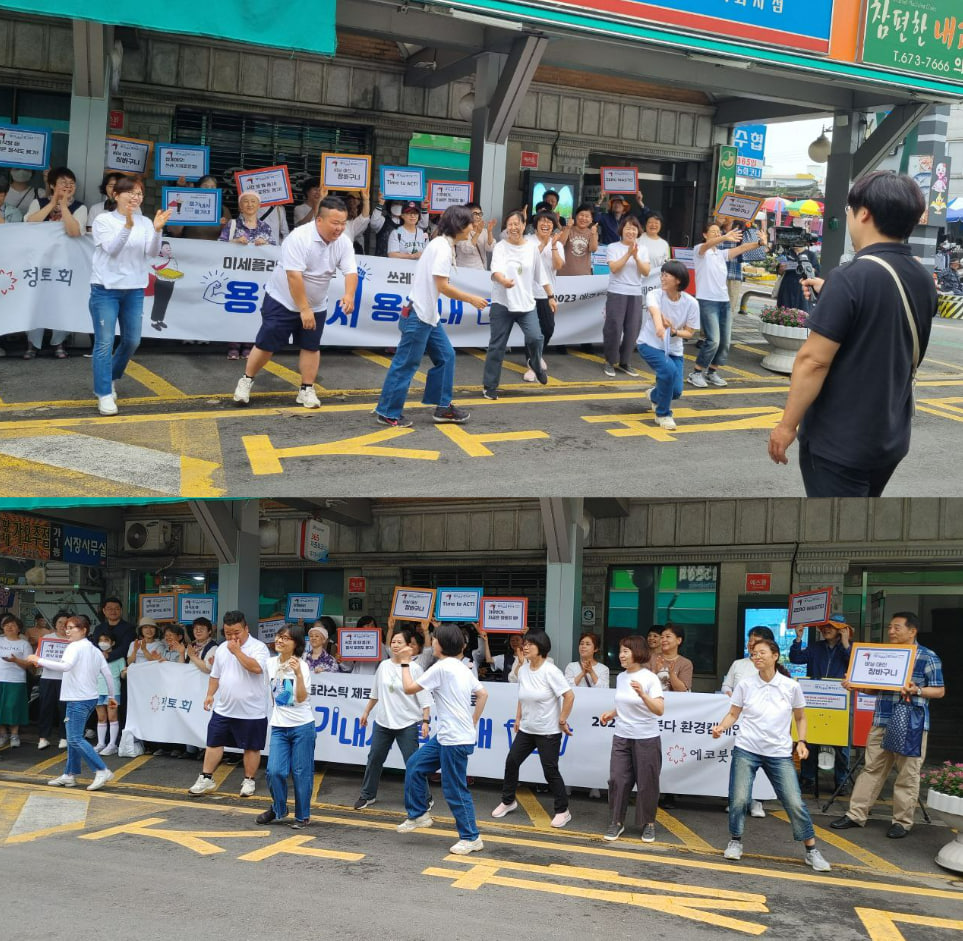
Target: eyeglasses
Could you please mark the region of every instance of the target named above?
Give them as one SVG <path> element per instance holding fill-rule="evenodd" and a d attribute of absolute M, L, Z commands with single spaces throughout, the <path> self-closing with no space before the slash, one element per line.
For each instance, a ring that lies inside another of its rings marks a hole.
<path fill-rule="evenodd" d="M 471 215 L 474 217 L 483 217 L 483 212 L 476 211 L 472 211 Z"/>

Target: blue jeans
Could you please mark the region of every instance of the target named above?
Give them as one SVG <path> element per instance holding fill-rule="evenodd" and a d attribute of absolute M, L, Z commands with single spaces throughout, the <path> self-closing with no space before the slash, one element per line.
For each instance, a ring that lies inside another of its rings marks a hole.
<path fill-rule="evenodd" d="M 371 801 L 376 798 L 384 763 L 393 743 L 397 743 L 406 765 L 411 757 L 418 749 L 418 723 L 401 729 L 389 729 L 373 721 L 371 744 L 361 789 L 361 797 Z"/>
<path fill-rule="evenodd" d="M 94 772 L 104 770 L 107 766 L 83 735 L 87 720 L 96 705 L 96 699 L 79 701 L 66 701 L 67 758 L 65 774 L 76 775 L 82 771 L 82 758 Z"/>
<path fill-rule="evenodd" d="M 814 839 L 814 831 L 810 816 L 801 796 L 792 757 L 768 757 L 734 747 L 732 751 L 729 788 L 729 828 L 732 838 L 741 840 L 746 816 L 751 799 L 752 786 L 757 770 L 761 767 L 775 790 L 776 796 L 789 817 L 795 841 L 805 841 Z"/>
<path fill-rule="evenodd" d="M 94 394 L 99 397 L 110 395 L 112 382 L 122 377 L 129 361 L 140 343 L 142 326 L 144 289 L 108 289 L 92 283 L 89 304 L 94 334 L 93 361 Z M 115 351 L 114 346 L 115 334 L 118 323 L 120 327 L 120 341 Z"/>
<path fill-rule="evenodd" d="M 731 320 L 729 301 L 714 301 L 698 299 L 701 327 L 705 334 L 705 340 L 696 357 L 696 366 L 701 369 L 708 367 L 713 368 L 726 365 L 731 339 Z"/>
<path fill-rule="evenodd" d="M 407 762 L 405 778 L 405 806 L 409 818 L 416 818 L 428 812 L 428 775 L 441 769 L 443 793 L 456 822 L 456 828 L 461 839 L 472 841 L 479 837 L 473 802 L 466 780 L 468 758 L 474 751 L 474 745 L 440 745 L 436 736 L 432 736 Z"/>
<path fill-rule="evenodd" d="M 273 801 L 272 808 L 277 818 L 283 818 L 287 814 L 288 776 L 292 775 L 294 786 L 295 818 L 302 821 L 310 819 L 310 804 L 313 782 L 316 731 L 314 721 L 292 727 L 271 726 L 270 750 L 266 775 Z"/>
<path fill-rule="evenodd" d="M 528 311 L 510 311 L 503 304 L 493 303 L 490 310 L 490 339 L 483 372 L 483 387 L 489 391 L 496 391 L 499 385 L 502 366 L 510 334 L 516 322 L 520 327 L 523 334 L 529 364 L 538 365 L 541 358 L 543 345 L 541 330 L 535 308 Z"/>
<path fill-rule="evenodd" d="M 422 400 L 423 404 L 446 407 L 451 404 L 455 365 L 455 353 L 440 321 L 434 328 L 420 320 L 413 311 L 408 317 L 400 319 L 401 338 L 384 381 L 376 412 L 385 417 L 396 419 L 401 416 L 411 381 L 421 362 L 423 356 L 426 352 L 434 365 L 428 372 Z"/>
<path fill-rule="evenodd" d="M 682 356 L 667 356 L 663 350 L 641 343 L 638 348 L 640 355 L 655 374 L 656 384 L 651 396 L 655 409 L 655 414 L 659 416 L 668 416 L 672 414 L 671 402 L 681 397 L 683 390 L 683 372 L 684 360 Z"/>

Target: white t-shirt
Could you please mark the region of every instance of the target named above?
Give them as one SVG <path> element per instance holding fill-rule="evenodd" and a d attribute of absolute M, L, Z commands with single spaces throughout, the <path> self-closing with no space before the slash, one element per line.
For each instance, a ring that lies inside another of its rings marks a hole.
<path fill-rule="evenodd" d="M 586 676 L 581 680 L 579 685 L 583 686 L 601 688 L 608 688 L 610 679 L 610 670 L 606 665 L 596 662 L 593 667 L 594 672 L 597 678 L 597 682 L 593 682 L 590 676 Z M 574 661 L 567 665 L 564 672 L 564 676 L 573 688 L 575 684 L 575 679 L 582 673 L 582 666 L 580 661 Z"/>
<path fill-rule="evenodd" d="M 428 243 L 428 237 L 423 229 L 416 227 L 414 232 L 410 232 L 403 226 L 390 233 L 388 241 L 387 251 L 411 255 L 422 252 Z"/>
<path fill-rule="evenodd" d="M 108 250 L 126 227 L 126 218 L 117 211 L 101 213 L 93 223 L 92 234 L 94 245 L 91 274 L 91 284 L 99 285 L 107 289 L 142 289 L 148 286 L 148 259 L 154 258 L 161 249 L 161 233 L 155 230 L 153 222 L 142 215 L 133 214 L 133 225 L 123 245 L 115 255 L 109 255 Z"/>
<path fill-rule="evenodd" d="M 631 259 L 618 271 L 610 270 L 607 292 L 623 295 L 640 295 L 642 291 L 642 277 L 635 259 Z M 629 246 L 620 241 L 608 245 L 606 250 L 608 263 L 622 259 L 629 251 Z M 648 252 L 640 240 L 638 244 L 638 257 L 641 262 L 649 261 Z"/>
<path fill-rule="evenodd" d="M 13 655 L 25 660 L 32 652 L 29 642 L 25 638 L 9 639 L 4 635 L 0 635 L 0 658 Z M 22 684 L 26 683 L 26 670 L 15 663 L 0 659 L 0 682 Z"/>
<path fill-rule="evenodd" d="M 651 263 L 650 274 L 643 281 L 643 292 L 661 287 L 661 268 L 670 257 L 670 248 L 667 242 L 661 238 L 653 239 L 643 233 L 638 242 L 645 246 Z"/>
<path fill-rule="evenodd" d="M 214 711 L 227 718 L 258 719 L 267 717 L 268 694 L 266 669 L 270 656 L 267 645 L 250 635 L 241 648 L 241 652 L 257 661 L 263 672 L 259 674 L 251 673 L 241 665 L 226 643 L 218 646 L 210 676 L 220 681 L 214 700 Z"/>
<path fill-rule="evenodd" d="M 273 705 L 270 721 L 271 726 L 287 728 L 295 727 L 314 722 L 314 715 L 310 695 L 302 702 L 297 702 L 296 693 L 295 674 L 285 666 L 279 673 L 280 661 L 278 656 L 269 658 L 267 665 L 267 672 Z M 310 674 L 307 663 L 299 658 L 298 664 L 306 690 L 310 688 Z"/>
<path fill-rule="evenodd" d="M 152 653 L 159 653 L 163 655 L 166 649 L 166 645 L 160 640 L 155 640 L 147 643 L 147 649 Z M 138 645 L 136 656 L 134 662 L 136 663 L 149 662 L 147 657 L 142 647 Z M 128 659 L 133 652 L 136 641 L 130 644 L 127 653 Z"/>
<path fill-rule="evenodd" d="M 650 311 L 655 308 L 659 309 L 675 330 L 685 327 L 700 328 L 700 313 L 697 301 L 689 294 L 681 292 L 677 300 L 672 301 L 663 289 L 659 288 L 648 293 L 646 301 L 647 309 L 643 317 L 642 328 L 638 342 L 657 349 L 662 349 L 668 355 L 682 357 L 684 350 L 684 340 L 678 336 L 671 336 L 668 330 L 661 341 L 656 334 L 654 322 Z"/>
<path fill-rule="evenodd" d="M 296 227 L 301 221 L 314 212 L 313 207 L 307 203 L 302 203 L 295 206 L 293 210 L 293 216 Z"/>
<path fill-rule="evenodd" d="M 438 236 L 430 242 L 419 260 L 414 273 L 409 298 L 415 313 L 419 320 L 432 326 L 437 325 L 440 319 L 438 308 L 439 292 L 435 283 L 435 276 L 449 278 L 455 265 L 453 243 L 447 236 Z"/>
<path fill-rule="evenodd" d="M 416 682 L 432 694 L 434 700 L 438 742 L 442 745 L 474 745 L 478 739 L 473 718 L 472 693 L 484 688 L 468 667 L 455 657 L 444 657 L 431 666 Z"/>
<path fill-rule="evenodd" d="M 702 254 L 701 249 L 704 243 L 695 246 L 694 257 L 696 288 L 697 299 L 725 302 L 729 300 L 727 284 L 727 263 L 729 252 L 729 248 L 712 247 Z"/>
<path fill-rule="evenodd" d="M 651 712 L 637 692 L 630 685 L 632 681 L 638 681 L 649 698 L 664 698 L 662 686 L 657 676 L 644 667 L 634 672 L 624 671 L 618 675 L 616 682 L 615 702 L 616 714 L 614 734 L 627 739 L 649 739 L 659 735 L 658 716 Z"/>
<path fill-rule="evenodd" d="M 307 301 L 314 312 L 326 311 L 329 286 L 336 272 L 340 271 L 344 275 L 357 274 L 357 266 L 355 254 L 350 238 L 343 234 L 330 243 L 323 241 L 315 223 L 299 226 L 281 244 L 281 259 L 274 269 L 266 288 L 267 293 L 290 311 L 298 311 L 298 306 L 291 295 L 287 275 L 288 271 L 301 271 Z"/>
<path fill-rule="evenodd" d="M 560 733 L 559 721 L 561 709 L 561 697 L 572 689 L 560 670 L 553 664 L 546 661 L 536 670 L 532 670 L 530 663 L 526 662 L 518 672 L 518 698 L 521 708 L 520 730 L 532 735 L 551 735 Z"/>
<path fill-rule="evenodd" d="M 93 700 L 98 698 L 98 676 L 103 676 L 106 681 L 109 694 L 113 695 L 116 691 L 113 675 L 102 652 L 85 638 L 69 643 L 60 662 L 41 658 L 39 662 L 41 666 L 63 675 L 60 694 L 60 700 L 64 702 Z"/>
<path fill-rule="evenodd" d="M 806 707 L 802 690 L 796 681 L 777 672 L 771 681 L 765 682 L 757 672 L 755 677 L 748 677 L 737 684 L 731 699 L 732 705 L 742 708 L 738 721 L 739 728 L 735 740 L 735 745 L 746 751 L 770 757 L 788 757 L 792 754 L 791 721 L 794 709 Z"/>
<path fill-rule="evenodd" d="M 82 204 L 70 213 L 76 221 L 80 228 L 80 234 L 83 235 L 87 230 L 88 214 L 88 210 L 86 206 Z M 39 200 L 32 200 L 25 217 L 39 211 L 42 207 L 40 205 Z"/>
<path fill-rule="evenodd" d="M 376 699 L 377 703 L 372 710 L 371 718 L 385 729 L 402 729 L 422 720 L 424 708 L 430 708 L 432 704 L 432 697 L 425 690 L 413 695 L 404 693 L 401 666 L 390 660 L 386 660 L 378 665 L 371 694 L 371 699 Z M 424 672 L 421 666 L 413 661 L 409 667 L 411 679 L 417 683 Z"/>
<path fill-rule="evenodd" d="M 733 662 L 723 680 L 721 688 L 723 692 L 731 693 L 741 680 L 756 676 L 758 671 L 750 658 L 744 658 Z"/>
<path fill-rule="evenodd" d="M 520 312 L 530 311 L 535 308 L 534 288 L 536 284 L 543 285 L 550 283 L 548 278 L 545 274 L 537 246 L 526 240 L 519 245 L 515 245 L 503 239 L 495 245 L 492 256 L 491 271 L 513 280 L 513 287 L 507 288 L 493 279 L 491 301 L 505 306 L 509 311 Z"/>
<path fill-rule="evenodd" d="M 565 255 L 563 243 L 550 239 L 544 248 L 539 251 L 539 256 L 541 260 L 544 274 L 551 286 L 553 295 L 557 289 L 557 279 L 558 273 L 553 264 L 553 255 L 564 265 Z M 533 291 L 535 299 L 547 299 L 547 294 L 542 283 L 537 283 L 534 287 Z M 539 243 L 537 235 L 526 237 L 538 248 Z"/>

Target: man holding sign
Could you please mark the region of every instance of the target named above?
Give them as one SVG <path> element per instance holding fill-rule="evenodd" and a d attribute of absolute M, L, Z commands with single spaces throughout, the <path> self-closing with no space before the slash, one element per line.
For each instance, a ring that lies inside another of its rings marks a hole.
<path fill-rule="evenodd" d="M 897 839 L 907 836 L 913 825 L 915 809 L 919 797 L 920 771 L 926 754 L 927 732 L 929 725 L 929 700 L 943 698 L 945 690 L 940 659 L 933 651 L 918 644 L 916 639 L 920 624 L 918 616 L 911 612 L 897 612 L 891 619 L 888 628 L 889 643 L 895 645 L 916 645 L 916 654 L 911 675 L 899 691 L 876 689 L 876 703 L 872 727 L 866 743 L 864 768 L 855 782 L 847 814 L 830 823 L 833 829 L 842 829 L 863 826 L 892 768 L 896 767 L 897 775 L 894 783 L 892 821 L 886 837 Z M 893 750 L 899 745 L 886 741 L 888 726 L 892 723 L 895 709 L 901 701 L 922 708 L 924 721 L 921 747 L 918 755 L 904 754 Z M 853 688 L 849 677 L 841 683 L 846 689 Z"/>

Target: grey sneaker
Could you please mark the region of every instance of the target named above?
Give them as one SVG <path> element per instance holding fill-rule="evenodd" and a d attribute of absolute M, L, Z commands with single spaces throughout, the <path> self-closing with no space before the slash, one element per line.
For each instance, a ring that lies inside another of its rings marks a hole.
<path fill-rule="evenodd" d="M 376 799 L 370 799 L 360 796 L 353 806 L 355 810 L 359 810 L 364 809 L 376 803 Z"/>
<path fill-rule="evenodd" d="M 233 399 L 235 403 L 245 405 L 249 403 L 251 390 L 253 385 L 254 379 L 250 378 L 246 376 L 242 376 L 238 381 L 234 392 Z"/>
<path fill-rule="evenodd" d="M 831 866 L 815 846 L 811 849 L 806 851 L 805 856 L 805 861 L 815 872 L 827 872 L 831 871 Z"/>
<path fill-rule="evenodd" d="M 731 860 L 740 860 L 743 854 L 743 845 L 741 841 L 732 839 L 734 840 L 730 840 L 724 852 L 724 858 Z"/>
<path fill-rule="evenodd" d="M 700 388 L 707 388 L 708 384 L 705 376 L 702 371 L 693 371 L 688 377 L 687 381 L 692 386 Z"/>
<path fill-rule="evenodd" d="M 718 387 L 723 387 L 727 386 L 727 381 L 720 376 L 716 371 L 712 370 L 706 373 L 705 378 L 708 384 Z"/>
<path fill-rule="evenodd" d="M 620 823 L 612 823 L 603 835 L 603 839 L 612 842 L 617 840 L 624 831 L 624 826 Z"/>
<path fill-rule="evenodd" d="M 642 842 L 651 843 L 655 841 L 655 825 L 651 823 L 644 826 L 641 838 Z"/>
<path fill-rule="evenodd" d="M 617 364 L 616 369 L 630 377 L 637 378 L 640 374 L 631 366 L 627 364 Z"/>
<path fill-rule="evenodd" d="M 614 366 L 606 362 L 603 367 L 603 372 L 606 376 L 614 378 L 616 376 L 616 372 Z"/>
<path fill-rule="evenodd" d="M 454 423 L 459 424 L 464 423 L 470 418 L 470 413 L 466 410 L 457 407 L 452 403 L 445 407 L 437 406 L 433 413 L 433 419 L 435 423 Z"/>
<path fill-rule="evenodd" d="M 429 814 L 427 813 L 415 818 L 409 818 L 402 822 L 397 828 L 397 832 L 402 833 L 408 832 L 420 828 L 430 828 L 433 824 L 433 820 Z"/>

